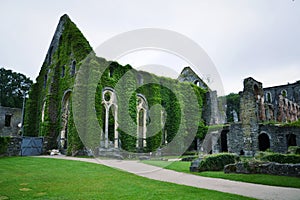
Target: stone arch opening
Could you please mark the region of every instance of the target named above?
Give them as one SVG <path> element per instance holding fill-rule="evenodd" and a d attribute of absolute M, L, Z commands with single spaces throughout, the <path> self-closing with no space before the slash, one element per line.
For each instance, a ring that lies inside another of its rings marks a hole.
<path fill-rule="evenodd" d="M 67 143 L 68 137 L 68 126 L 70 111 L 70 100 L 71 92 L 72 91 L 68 90 L 64 93 L 64 95 L 62 99 L 61 122 L 61 127 L 60 135 L 59 146 L 61 150 L 66 150 L 68 142 Z"/>
<path fill-rule="evenodd" d="M 259 88 L 257 84 L 254 84 L 253 88 L 255 96 L 258 96 L 259 94 Z"/>
<path fill-rule="evenodd" d="M 146 147 L 146 135 L 147 131 L 146 126 L 147 120 L 148 104 L 145 97 L 143 95 L 139 94 L 137 96 L 137 134 L 136 147 L 138 148 L 142 148 Z"/>
<path fill-rule="evenodd" d="M 11 127 L 11 123 L 12 115 L 11 113 L 6 113 L 5 116 L 5 127 Z"/>
<path fill-rule="evenodd" d="M 199 80 L 195 80 L 194 83 L 196 86 L 200 87 L 200 81 Z"/>
<path fill-rule="evenodd" d="M 48 58 L 48 62 L 50 65 L 51 61 L 52 54 L 53 48 L 53 46 L 51 46 L 49 50 Z"/>
<path fill-rule="evenodd" d="M 76 63 L 75 59 L 72 63 L 71 68 L 71 72 L 70 70 L 71 76 L 74 76 L 76 71 Z"/>
<path fill-rule="evenodd" d="M 108 73 L 109 77 L 113 77 L 114 70 L 113 67 L 109 67 L 109 73 L 108 71 L 109 75 Z"/>
<path fill-rule="evenodd" d="M 265 151 L 270 148 L 270 141 L 269 136 L 265 133 L 263 133 L 258 136 L 259 150 L 261 151 Z"/>
<path fill-rule="evenodd" d="M 44 75 L 44 82 L 43 85 L 45 89 L 47 85 L 48 75 L 46 75 L 48 74 Z"/>
<path fill-rule="evenodd" d="M 65 66 L 62 66 L 61 78 L 62 77 L 66 76 L 65 75 Z"/>
<path fill-rule="evenodd" d="M 288 134 L 286 135 L 287 141 L 287 147 L 292 146 L 297 146 L 296 135 L 294 134 Z"/>
<path fill-rule="evenodd" d="M 221 152 L 228 152 L 227 137 L 227 132 L 228 134 L 229 130 L 223 130 L 221 133 Z"/>
<path fill-rule="evenodd" d="M 270 92 L 269 91 L 266 95 L 266 99 L 268 103 L 271 103 L 272 101 L 272 96 Z"/>
<path fill-rule="evenodd" d="M 143 85 L 143 76 L 140 74 L 138 74 L 137 79 L 138 79 L 138 83 L 139 85 Z"/>
<path fill-rule="evenodd" d="M 45 100 L 42 107 L 41 120 L 43 122 L 44 122 L 45 116 L 45 114 L 46 102 Z"/>
<path fill-rule="evenodd" d="M 103 114 L 103 123 L 104 127 L 103 134 L 100 139 L 101 147 L 108 148 L 109 148 L 111 143 L 113 143 L 113 148 L 118 148 L 119 146 L 119 142 L 118 125 L 117 121 L 118 119 L 117 115 L 118 111 L 117 100 L 115 93 L 115 91 L 111 88 L 104 88 L 102 94 Z"/>
<path fill-rule="evenodd" d="M 286 98 L 287 96 L 287 91 L 286 90 L 282 90 L 281 93 L 282 96 Z"/>

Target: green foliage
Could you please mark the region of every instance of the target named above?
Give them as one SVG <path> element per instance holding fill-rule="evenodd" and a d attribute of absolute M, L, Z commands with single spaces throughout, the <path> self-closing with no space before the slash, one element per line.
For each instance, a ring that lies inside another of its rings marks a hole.
<path fill-rule="evenodd" d="M 286 154 L 288 155 L 277 153 L 269 153 L 265 155 L 261 158 L 261 160 L 266 161 L 281 163 L 291 163 L 295 164 L 296 163 L 300 163 L 300 155 Z"/>
<path fill-rule="evenodd" d="M 297 121 L 291 122 L 283 125 L 283 126 L 288 127 L 300 127 L 300 119 Z"/>
<path fill-rule="evenodd" d="M 298 146 L 289 146 L 288 151 L 288 153 L 293 154 L 300 154 L 300 147 Z"/>
<path fill-rule="evenodd" d="M 240 109 L 240 95 L 238 94 L 230 93 L 230 94 L 226 96 L 226 101 L 227 107 L 226 112 L 227 122 L 234 122 L 233 112 L 235 111 L 237 112 L 237 116 L 239 117 Z"/>
<path fill-rule="evenodd" d="M 87 134 L 82 137 L 88 139 L 90 147 L 92 148 L 99 144 L 100 134 L 98 130 L 92 130 L 88 122 L 95 121 L 101 127 L 105 126 L 103 118 L 105 110 L 102 101 L 102 92 L 105 87 L 111 88 L 117 90 L 118 122 L 119 126 L 118 131 L 122 149 L 132 152 L 136 152 L 137 128 L 137 94 L 144 95 L 151 110 L 148 114 L 147 119 L 147 146 L 143 151 L 153 152 L 162 145 L 162 133 L 166 134 L 168 143 L 172 141 L 176 135 L 179 135 L 179 139 L 187 143 L 192 133 L 196 133 L 197 138 L 204 139 L 207 129 L 201 117 L 203 104 L 203 100 L 207 91 L 188 83 L 180 83 L 176 80 L 162 77 L 158 77 L 150 73 L 137 71 L 133 69 L 130 65 L 122 66 L 116 62 L 110 62 L 95 56 L 89 44 L 82 34 L 72 22 L 64 15 L 64 29 L 60 38 L 58 47 L 53 49 L 52 56 L 48 55 L 43 65 L 35 84 L 31 87 L 30 94 L 30 98 L 27 102 L 26 106 L 25 125 L 25 135 L 32 136 L 44 136 L 51 137 L 53 142 L 49 148 L 58 148 L 56 143 L 62 128 L 62 104 L 66 91 L 72 91 L 73 93 L 75 77 L 78 77 L 79 70 L 85 73 L 84 78 L 80 83 L 81 92 L 87 95 L 82 95 L 82 102 L 87 101 L 95 101 L 95 108 L 81 112 L 81 122 L 87 126 L 82 127 Z M 72 108 L 71 106 L 67 131 L 68 135 L 68 154 L 71 154 L 84 147 L 78 134 L 78 127 L 75 127 Z M 114 142 L 114 117 L 110 108 L 109 123 L 109 140 Z M 90 84 L 94 84 L 94 80 L 95 74 L 103 74 L 95 87 L 97 91 L 90 91 Z M 162 109 L 164 111 L 165 119 L 164 127 L 162 127 L 161 114 Z M 138 76 L 142 76 L 143 82 L 148 84 L 140 84 Z M 75 62 L 76 73 L 72 75 L 72 69 Z M 89 115 L 96 110 L 96 117 Z M 42 122 L 42 110 L 44 109 L 44 119 Z M 197 100 L 197 103 L 190 103 L 191 100 Z M 79 106 L 80 102 L 77 101 L 78 105 L 73 105 L 73 108 Z M 83 60 L 90 52 L 91 54 L 87 59 Z M 183 147 L 187 145 L 180 145 Z"/>
<path fill-rule="evenodd" d="M 10 137 L 0 137 L 0 155 L 2 155 L 6 153 L 7 151 L 8 144 L 10 141 Z"/>
<path fill-rule="evenodd" d="M 75 76 L 72 73 L 73 60 L 76 62 L 76 72 L 80 67 L 80 61 L 88 55 L 92 50 L 88 42 L 76 26 L 67 16 L 64 16 L 60 19 L 64 21 L 64 30 L 59 40 L 58 48 L 53 50 L 51 58 L 47 55 L 35 84 L 32 85 L 29 94 L 29 98 L 26 104 L 25 120 L 24 125 L 24 134 L 28 136 L 47 136 L 53 138 L 51 144 L 49 144 L 49 148 L 57 148 L 56 140 L 61 128 L 61 108 L 60 104 L 63 100 L 64 94 L 67 90 L 72 90 Z M 74 136 L 73 140 L 71 136 L 70 141 L 71 149 L 77 148 L 81 148 L 82 145 L 77 145 L 81 142 L 78 136 Z M 75 127 L 70 124 L 68 128 L 68 134 L 75 135 L 77 134 Z M 44 122 L 42 122 L 42 110 L 45 103 L 44 112 L 45 110 Z M 74 142 L 74 148 L 72 146 L 72 142 Z"/>
<path fill-rule="evenodd" d="M 209 155 L 205 157 L 201 161 L 198 169 L 200 170 L 198 171 L 218 171 L 223 170 L 225 165 L 235 163 L 236 159 L 236 155 L 235 154 L 225 153 L 221 153 L 219 154 L 215 154 Z"/>
<path fill-rule="evenodd" d="M 0 104 L 1 106 L 18 108 L 22 108 L 23 101 L 24 95 L 28 92 L 31 85 L 32 85 L 32 81 L 27 77 L 24 75 L 20 73 L 13 72 L 12 70 L 7 70 L 3 68 L 0 68 Z"/>

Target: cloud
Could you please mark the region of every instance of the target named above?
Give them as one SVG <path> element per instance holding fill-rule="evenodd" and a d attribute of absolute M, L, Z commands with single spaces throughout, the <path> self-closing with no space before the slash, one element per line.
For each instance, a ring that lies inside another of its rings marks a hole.
<path fill-rule="evenodd" d="M 242 79 L 251 76 L 268 85 L 275 85 L 279 83 L 300 79 L 297 71 L 300 65 L 300 25 L 300 2 L 296 1 L 266 0 L 268 1 L 252 0 L 240 1 L 236 0 L 190 1 L 139 1 L 135 0 L 123 1 L 119 0 L 111 1 L 84 1 L 74 0 L 43 2 L 36 0 L 30 0 L 23 2 L 13 1 L 2 1 L 0 11 L 0 29 L 1 33 L 0 42 L 0 66 L 7 67 L 27 75 L 33 79 L 37 76 L 47 51 L 60 16 L 66 12 L 83 33 L 94 48 L 113 36 L 123 32 L 141 28 L 160 28 L 172 30 L 187 36 L 200 45 L 212 59 L 219 72 L 224 84 L 225 92 L 237 92 L 242 89 Z M 162 55 L 161 59 L 153 57 L 154 64 L 170 65 L 175 66 L 174 59 L 165 59 Z M 157 63 L 160 60 L 169 60 L 169 62 Z M 149 58 L 143 57 L 148 63 Z M 140 56 L 138 60 L 144 60 Z"/>

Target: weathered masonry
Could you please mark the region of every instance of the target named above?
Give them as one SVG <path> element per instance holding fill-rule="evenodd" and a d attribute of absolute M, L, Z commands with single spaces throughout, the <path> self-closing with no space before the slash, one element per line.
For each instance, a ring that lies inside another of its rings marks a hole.
<path fill-rule="evenodd" d="M 38 77 L 30 92 L 30 97 L 26 104 L 25 123 L 25 135 L 30 136 L 41 136 L 49 138 L 47 149 L 58 148 L 64 153 L 75 155 L 83 151 L 84 146 L 78 134 L 73 115 L 74 109 L 72 102 L 74 95 L 75 82 L 81 72 L 96 67 L 102 75 L 97 85 L 95 93 L 92 99 L 96 102 L 93 110 L 96 114 L 97 121 L 102 129 L 101 134 L 96 131 L 90 131 L 88 136 L 93 138 L 100 151 L 109 149 L 113 151 L 117 149 L 133 152 L 152 152 L 165 146 L 173 140 L 177 133 L 182 134 L 180 138 L 188 138 L 192 126 L 200 127 L 205 125 L 201 113 L 214 113 L 201 109 L 209 96 L 206 91 L 210 90 L 201 79 L 191 81 L 187 80 L 179 80 L 156 76 L 150 73 L 135 70 L 129 65 L 124 66 L 95 56 L 92 48 L 82 34 L 68 16 L 64 15 L 60 20 L 52 40 Z M 161 104 L 164 109 L 158 111 L 151 108 Z M 121 78 L 126 74 L 132 74 L 124 83 Z M 188 109 L 198 111 L 197 116 L 191 115 Z M 124 101 L 128 91 L 131 91 L 129 101 Z M 115 90 L 116 84 L 121 82 L 121 90 Z M 121 126 L 126 127 L 131 134 L 124 133 Z M 90 61 L 90 66 L 84 67 L 84 61 Z M 88 90 L 83 83 L 81 92 Z M 88 96 L 82 95 L 82 102 L 86 100 Z M 189 90 L 196 94 L 195 99 Z M 143 84 L 151 81 L 155 83 L 151 84 Z M 90 75 L 83 80 L 90 80 Z M 124 117 L 129 115 L 129 120 Z M 160 130 L 153 133 L 154 129 Z M 175 88 L 172 92 L 169 88 Z M 210 123 L 216 123 L 206 119 Z M 135 123 L 129 123 L 130 119 Z M 194 99 L 193 103 L 188 101 Z"/>
<path fill-rule="evenodd" d="M 12 108 L 0 106 L 0 136 L 11 136 L 18 135 L 20 130 L 20 125 L 22 118 L 22 110 L 18 108 Z"/>
<path fill-rule="evenodd" d="M 293 127 L 285 126 L 284 123 L 287 122 L 297 121 L 300 117 L 300 113 L 297 94 L 299 83 L 293 84 L 295 85 L 285 87 L 283 86 L 268 88 L 264 91 L 262 84 L 252 78 L 248 78 L 244 80 L 244 89 L 241 94 L 240 105 L 240 115 L 241 122 L 237 123 L 231 125 L 227 136 L 228 151 L 251 156 L 255 154 L 255 152 L 270 149 L 271 151 L 285 153 L 289 146 L 300 146 L 300 127 Z M 291 93 L 289 97 L 284 91 L 288 91 Z M 286 90 L 282 88 L 291 88 Z"/>

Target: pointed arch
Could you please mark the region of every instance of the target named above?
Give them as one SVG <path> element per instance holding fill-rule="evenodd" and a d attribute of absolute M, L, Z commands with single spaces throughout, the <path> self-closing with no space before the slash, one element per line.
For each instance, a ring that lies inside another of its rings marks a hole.
<path fill-rule="evenodd" d="M 142 148 L 146 147 L 146 138 L 147 130 L 146 125 L 147 121 L 148 103 L 144 95 L 140 94 L 137 94 L 137 134 L 136 147 L 138 148 Z"/>
<path fill-rule="evenodd" d="M 100 135 L 100 142 L 104 148 L 109 148 L 109 138 L 113 138 L 114 148 L 119 148 L 119 142 L 118 123 L 118 113 L 117 98 L 114 89 L 107 87 L 105 87 L 102 91 L 102 103 L 105 111 L 104 114 L 104 131 L 103 129 L 104 135 Z M 110 124 L 110 117 L 113 117 L 113 124 Z M 108 132 L 113 132 L 113 136 L 108 134 L 110 133 Z M 104 140 L 104 145 L 103 143 Z"/>
<path fill-rule="evenodd" d="M 69 89 L 64 92 L 61 103 L 61 128 L 59 138 L 59 146 L 61 150 L 63 150 L 67 149 L 67 147 L 68 141 L 67 143 L 68 137 L 68 124 L 70 112 L 70 104 L 71 90 Z"/>

